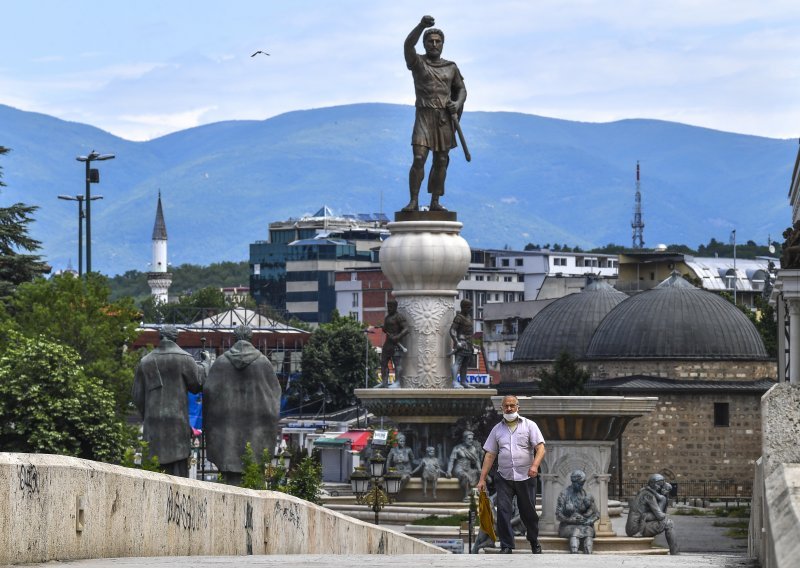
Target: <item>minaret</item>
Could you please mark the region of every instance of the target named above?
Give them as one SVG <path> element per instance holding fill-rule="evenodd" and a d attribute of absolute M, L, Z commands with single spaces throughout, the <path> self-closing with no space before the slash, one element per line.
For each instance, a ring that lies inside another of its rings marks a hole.
<path fill-rule="evenodd" d="M 637 160 L 636 171 L 636 186 L 635 201 L 634 218 L 631 226 L 633 230 L 632 245 L 632 249 L 643 249 L 644 242 L 643 239 L 643 230 L 645 225 L 642 220 L 641 195 L 640 188 L 640 170 L 639 163 Z"/>
<path fill-rule="evenodd" d="M 163 214 L 160 191 L 159 190 L 156 217 L 152 237 L 152 257 L 151 270 L 148 274 L 148 285 L 150 286 L 152 295 L 157 302 L 163 303 L 167 303 L 168 299 L 168 291 L 172 281 L 172 274 L 167 271 L 167 233 Z"/>

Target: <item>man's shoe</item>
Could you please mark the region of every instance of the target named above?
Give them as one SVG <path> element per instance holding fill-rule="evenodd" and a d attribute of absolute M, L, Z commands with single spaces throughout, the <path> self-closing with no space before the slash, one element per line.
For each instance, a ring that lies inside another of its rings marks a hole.
<path fill-rule="evenodd" d="M 542 554 L 542 548 L 539 542 L 538 541 L 536 542 L 531 544 L 531 549 L 533 554 Z"/>
<path fill-rule="evenodd" d="M 512 549 L 508 547 L 501 547 L 501 548 L 499 552 L 501 554 L 512 554 Z"/>

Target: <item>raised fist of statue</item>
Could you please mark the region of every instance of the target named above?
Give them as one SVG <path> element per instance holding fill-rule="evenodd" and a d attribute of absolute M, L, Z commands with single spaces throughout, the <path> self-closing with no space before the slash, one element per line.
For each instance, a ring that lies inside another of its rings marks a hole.
<path fill-rule="evenodd" d="M 428 15 L 424 15 L 426 16 L 423 16 L 420 22 L 423 26 L 427 28 L 431 27 L 435 25 L 435 21 L 433 17 Z"/>

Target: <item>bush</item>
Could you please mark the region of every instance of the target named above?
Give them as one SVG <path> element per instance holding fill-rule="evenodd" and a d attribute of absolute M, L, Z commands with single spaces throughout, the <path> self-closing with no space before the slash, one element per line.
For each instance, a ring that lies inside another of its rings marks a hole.
<path fill-rule="evenodd" d="M 292 495 L 316 504 L 321 504 L 320 496 L 322 485 L 322 471 L 321 464 L 312 457 L 307 456 L 301 460 L 299 464 L 290 472 L 286 492 Z"/>
<path fill-rule="evenodd" d="M 125 425 L 115 417 L 113 395 L 99 380 L 86 375 L 75 350 L 40 336 L 34 339 L 28 338 L 11 329 L 7 333 L 9 343 L 4 347 L 0 359 L 0 450 L 14 452 L 47 453 L 66 455 L 118 464 L 122 460 L 127 436 Z"/>

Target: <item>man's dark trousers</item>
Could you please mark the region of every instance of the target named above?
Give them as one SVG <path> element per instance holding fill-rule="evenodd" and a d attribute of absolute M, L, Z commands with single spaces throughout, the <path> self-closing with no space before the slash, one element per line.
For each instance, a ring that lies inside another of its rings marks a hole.
<path fill-rule="evenodd" d="M 526 528 L 527 533 L 526 537 L 533 547 L 538 541 L 538 515 L 535 509 L 537 478 L 529 478 L 524 481 L 509 481 L 496 474 L 494 480 L 496 492 L 497 522 L 497 534 L 502 547 L 514 549 L 514 534 L 511 526 L 512 504 L 513 496 L 517 495 L 517 502 L 521 519 Z"/>

